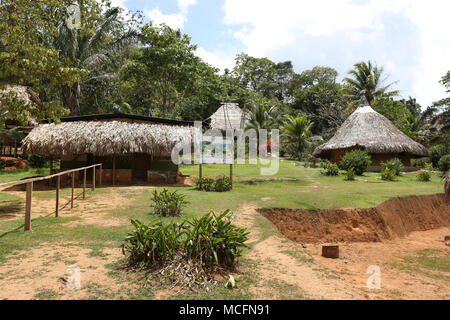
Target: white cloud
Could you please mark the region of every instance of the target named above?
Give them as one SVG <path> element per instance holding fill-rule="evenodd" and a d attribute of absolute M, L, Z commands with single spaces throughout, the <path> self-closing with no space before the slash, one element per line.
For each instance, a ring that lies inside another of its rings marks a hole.
<path fill-rule="evenodd" d="M 419 102 L 426 105 L 445 96 L 444 88 L 438 82 L 444 73 L 450 70 L 450 38 L 447 33 L 450 28 L 450 20 L 447 16 L 450 11 L 450 0 L 368 0 L 364 1 L 344 0 L 277 0 L 226 0 L 223 9 L 225 13 L 223 23 L 229 27 L 240 28 L 232 34 L 245 45 L 247 54 L 258 56 L 268 56 L 272 59 L 292 59 L 296 65 L 304 62 L 294 60 L 306 58 L 313 62 L 315 57 L 328 59 L 329 63 L 346 62 L 346 72 L 355 61 L 349 63 L 348 58 L 359 59 L 373 59 L 384 65 L 387 73 L 400 80 L 400 84 L 410 83 L 410 92 L 403 92 L 418 97 Z M 399 53 L 398 42 L 389 38 L 393 32 L 390 28 L 398 27 L 399 21 L 406 21 L 415 27 L 416 35 L 405 34 L 405 38 L 412 42 L 416 39 L 418 43 L 402 43 L 405 47 Z M 403 65 L 405 58 L 412 59 L 411 55 L 418 58 L 408 66 Z M 357 46 L 362 43 L 373 46 L 365 51 Z M 311 41 L 318 44 L 316 48 L 311 48 Z M 405 70 L 411 74 L 404 74 Z"/>
<path fill-rule="evenodd" d="M 164 23 L 174 29 L 184 29 L 184 24 L 188 21 L 187 16 L 189 11 L 189 7 L 196 4 L 198 0 L 178 0 L 178 7 L 180 11 L 179 13 L 165 14 L 160 11 L 159 8 L 155 8 L 146 11 L 147 16 L 156 24 Z"/>
<path fill-rule="evenodd" d="M 214 67 L 219 68 L 222 72 L 226 69 L 232 70 L 234 64 L 234 58 L 238 52 L 236 51 L 231 52 L 227 52 L 219 50 L 213 51 L 208 51 L 202 47 L 199 47 L 195 53 L 206 62 Z"/>

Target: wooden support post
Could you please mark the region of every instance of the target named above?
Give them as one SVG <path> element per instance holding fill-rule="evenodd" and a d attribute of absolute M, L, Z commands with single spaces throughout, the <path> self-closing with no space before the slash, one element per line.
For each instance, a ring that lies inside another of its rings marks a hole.
<path fill-rule="evenodd" d="M 17 158 L 17 141 L 14 141 L 14 157 Z"/>
<path fill-rule="evenodd" d="M 113 176 L 112 178 L 113 186 L 115 186 L 116 178 L 116 156 L 114 153 L 113 158 Z"/>
<path fill-rule="evenodd" d="M 71 209 L 73 209 L 74 205 L 74 194 L 75 178 L 75 172 L 72 172 L 71 176 L 72 180 L 72 184 L 71 197 Z"/>
<path fill-rule="evenodd" d="M 96 173 L 96 169 L 95 165 L 92 169 L 92 190 L 95 191 L 96 175 L 95 177 Z"/>
<path fill-rule="evenodd" d="M 51 154 L 49 159 L 50 165 L 50 175 L 53 175 L 53 157 Z M 49 179 L 49 185 L 50 187 L 52 183 L 52 179 Z"/>
<path fill-rule="evenodd" d="M 202 179 L 202 165 L 200 162 L 199 167 L 199 179 Z"/>
<path fill-rule="evenodd" d="M 86 197 L 86 169 L 84 169 L 84 173 L 83 184 L 83 199 L 87 198 Z"/>
<path fill-rule="evenodd" d="M 231 187 L 233 186 L 233 164 L 230 164 L 230 173 Z"/>
<path fill-rule="evenodd" d="M 25 225 L 24 230 L 27 231 L 31 230 L 31 216 L 32 200 L 33 182 L 28 182 L 26 185 L 26 202 L 25 221 Z"/>
<path fill-rule="evenodd" d="M 99 180 L 99 185 L 102 185 L 102 173 L 103 169 L 102 168 L 102 164 L 100 164 Z"/>
<path fill-rule="evenodd" d="M 62 176 L 57 176 L 56 189 L 56 206 L 55 217 L 58 217 L 59 215 L 59 199 L 60 183 L 60 177 Z"/>

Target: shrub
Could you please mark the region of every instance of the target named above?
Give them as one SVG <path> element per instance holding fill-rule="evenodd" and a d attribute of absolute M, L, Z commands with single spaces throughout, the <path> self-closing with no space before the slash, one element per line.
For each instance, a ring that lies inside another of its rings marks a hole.
<path fill-rule="evenodd" d="M 33 168 L 43 168 L 46 166 L 48 159 L 47 157 L 38 155 L 29 155 L 28 157 L 28 161 L 29 165 Z"/>
<path fill-rule="evenodd" d="M 238 228 L 230 222 L 234 214 L 227 210 L 218 216 L 212 211 L 200 218 L 185 219 L 182 223 L 173 223 L 165 224 L 159 219 L 144 224 L 137 220 L 130 220 L 135 228 L 125 239 L 123 245 L 123 252 L 128 255 L 128 261 L 129 265 L 143 264 L 148 267 L 154 265 L 162 264 L 171 261 L 177 252 L 181 252 L 186 259 L 193 259 L 200 262 L 202 267 L 208 268 L 217 265 L 224 267 L 234 267 L 242 253 L 242 248 L 247 247 L 245 243 L 248 239 L 248 233 L 245 228 Z"/>
<path fill-rule="evenodd" d="M 339 174 L 339 168 L 337 164 L 333 163 L 325 163 L 323 166 L 324 169 L 320 172 L 324 175 L 329 176 L 338 176 Z"/>
<path fill-rule="evenodd" d="M 446 155 L 445 155 L 439 160 L 438 165 L 439 170 L 445 173 L 446 171 L 450 170 L 450 154 Z"/>
<path fill-rule="evenodd" d="M 414 159 L 411 161 L 411 165 L 414 167 L 418 167 L 421 168 L 425 167 L 427 163 L 430 163 L 430 158 L 426 157 L 422 158 Z"/>
<path fill-rule="evenodd" d="M 417 180 L 418 181 L 427 182 L 431 180 L 431 176 L 429 172 L 423 171 L 419 173 L 416 178 Z"/>
<path fill-rule="evenodd" d="M 447 149 L 444 145 L 440 144 L 432 147 L 429 149 L 429 157 L 432 164 L 434 168 L 438 168 L 440 159 L 447 153 Z"/>
<path fill-rule="evenodd" d="M 345 176 L 345 180 L 348 181 L 354 181 L 355 179 L 355 172 L 353 168 L 350 168 L 350 169 L 346 171 Z"/>
<path fill-rule="evenodd" d="M 203 178 L 199 179 L 196 183 L 196 189 L 201 191 L 214 192 L 223 192 L 230 191 L 232 188 L 232 183 L 230 178 L 225 176 L 222 176 L 222 177 L 216 180 L 208 178 Z"/>
<path fill-rule="evenodd" d="M 343 157 L 339 165 L 342 170 L 348 170 L 352 168 L 354 169 L 356 175 L 361 175 L 367 170 L 371 163 L 370 157 L 367 151 L 361 150 L 356 150 L 351 152 L 347 152 Z"/>
<path fill-rule="evenodd" d="M 396 175 L 394 170 L 390 169 L 385 169 L 385 170 L 381 172 L 381 179 L 387 181 L 394 181 Z"/>
<path fill-rule="evenodd" d="M 0 170 L 4 170 L 6 166 L 5 162 L 2 160 L 0 160 Z"/>
<path fill-rule="evenodd" d="M 399 176 L 404 167 L 403 163 L 397 158 L 395 158 L 381 163 L 381 165 L 383 169 L 384 170 L 388 169 L 394 171 L 395 175 L 398 176 Z"/>
<path fill-rule="evenodd" d="M 154 213 L 163 216 L 181 216 L 183 209 L 189 202 L 185 200 L 185 195 L 181 194 L 176 191 L 171 192 L 167 189 L 163 189 L 159 194 L 157 190 L 154 190 L 153 195 L 153 199 L 151 200 L 155 203 L 150 206 L 154 208 Z"/>

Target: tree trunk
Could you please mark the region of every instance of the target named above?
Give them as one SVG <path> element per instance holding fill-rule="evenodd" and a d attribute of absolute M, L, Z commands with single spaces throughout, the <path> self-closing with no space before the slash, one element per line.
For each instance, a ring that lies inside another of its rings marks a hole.
<path fill-rule="evenodd" d="M 80 84 L 77 82 L 71 86 L 67 85 L 64 85 L 62 89 L 62 98 L 63 106 L 68 109 L 70 110 L 70 115 L 78 115 L 80 112 L 79 104 L 80 94 Z"/>

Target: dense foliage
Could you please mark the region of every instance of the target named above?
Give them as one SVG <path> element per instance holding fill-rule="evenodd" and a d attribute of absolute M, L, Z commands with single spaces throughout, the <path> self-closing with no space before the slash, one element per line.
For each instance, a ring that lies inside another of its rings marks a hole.
<path fill-rule="evenodd" d="M 328 162 L 326 163 L 325 163 L 322 170 L 321 171 L 322 174 L 326 176 L 338 176 L 339 174 L 339 168 L 337 164 Z"/>
<path fill-rule="evenodd" d="M 217 179 L 207 178 L 203 178 L 199 179 L 196 183 L 196 189 L 200 191 L 215 192 L 223 192 L 230 191 L 232 188 L 232 183 L 230 178 L 225 176 L 223 176 Z"/>
<path fill-rule="evenodd" d="M 389 170 L 393 171 L 396 176 L 399 176 L 402 171 L 404 168 L 404 166 L 402 162 L 398 158 L 394 158 L 381 163 L 381 168 L 382 166 L 383 170 Z"/>
<path fill-rule="evenodd" d="M 381 179 L 387 181 L 394 181 L 396 176 L 396 174 L 395 170 L 387 168 L 381 172 Z"/>
<path fill-rule="evenodd" d="M 243 228 L 239 228 L 232 224 L 233 213 L 227 210 L 217 216 L 213 211 L 199 218 L 186 219 L 179 223 L 174 222 L 165 224 L 162 220 L 158 219 L 145 224 L 137 220 L 131 220 L 134 230 L 125 238 L 123 247 L 131 265 L 142 264 L 149 267 L 153 265 L 163 264 L 173 259 L 176 253 L 181 252 L 185 257 L 200 261 L 202 266 L 208 268 L 216 265 L 229 268 L 234 267 L 242 253 L 242 249 L 246 247 L 245 243 L 248 239 L 248 232 Z"/>
<path fill-rule="evenodd" d="M 416 179 L 418 181 L 425 182 L 429 182 L 431 179 L 431 175 L 430 173 L 426 171 L 421 171 L 423 172 L 418 173 Z"/>
<path fill-rule="evenodd" d="M 347 170 L 353 169 L 356 175 L 361 175 L 366 172 L 369 167 L 371 163 L 370 157 L 367 151 L 363 150 L 353 150 L 355 151 L 348 152 L 343 156 L 339 164 L 340 169 L 349 171 Z"/>
<path fill-rule="evenodd" d="M 182 213 L 184 208 L 189 202 L 185 200 L 185 196 L 177 191 L 172 191 L 172 192 L 167 189 L 163 189 L 160 193 L 156 190 L 153 191 L 153 197 L 152 199 L 153 203 L 150 207 L 154 208 L 154 213 L 165 217 L 170 216 L 180 216 Z"/>

